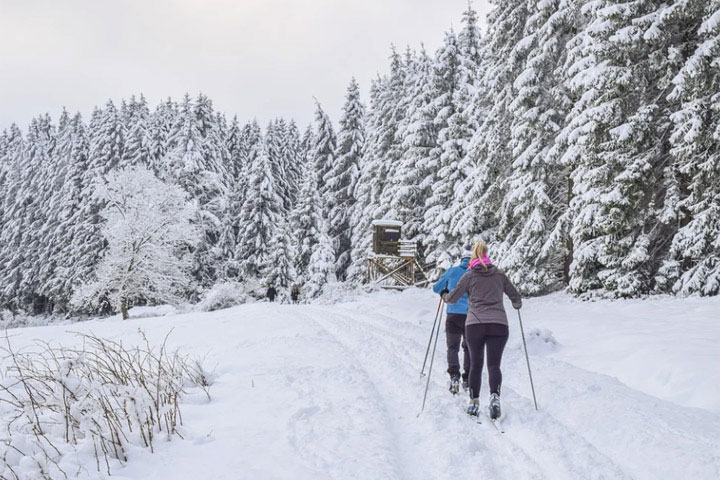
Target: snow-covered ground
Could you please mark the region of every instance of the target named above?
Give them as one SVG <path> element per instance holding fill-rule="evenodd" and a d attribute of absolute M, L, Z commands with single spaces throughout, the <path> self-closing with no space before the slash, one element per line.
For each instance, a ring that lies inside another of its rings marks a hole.
<path fill-rule="evenodd" d="M 70 344 L 79 340 L 73 332 L 89 332 L 130 343 L 139 340 L 138 327 L 158 344 L 172 328 L 169 344 L 193 355 L 207 355 L 207 366 L 217 366 L 211 403 L 190 396 L 183 406 L 184 438 L 160 445 L 155 454 L 133 449 L 128 466 L 115 470 L 113 478 L 153 480 L 242 479 L 433 479 L 470 478 L 497 479 L 720 479 L 720 299 L 684 299 L 656 298 L 651 300 L 582 302 L 561 294 L 526 301 L 523 311 L 540 411 L 534 412 L 516 317 L 511 316 L 511 335 L 504 361 L 503 402 L 506 434 L 499 434 L 487 421 L 478 425 L 463 413 L 465 400 L 447 393 L 443 338 L 438 347 L 425 412 L 418 418 L 425 379 L 419 374 L 438 298 L 428 291 L 414 290 L 404 292 L 379 292 L 337 305 L 303 305 L 251 304 L 220 311 L 121 321 L 115 318 L 68 325 L 28 328 L 8 331 L 17 347 L 38 339 Z"/>

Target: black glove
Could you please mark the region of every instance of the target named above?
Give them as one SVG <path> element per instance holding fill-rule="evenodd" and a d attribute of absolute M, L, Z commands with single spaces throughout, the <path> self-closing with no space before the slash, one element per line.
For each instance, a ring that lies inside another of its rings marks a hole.
<path fill-rule="evenodd" d="M 519 300 L 516 302 L 512 302 L 512 305 L 516 310 L 520 310 L 522 306 L 522 302 L 523 301 Z"/>
<path fill-rule="evenodd" d="M 440 292 L 440 296 L 443 297 L 444 297 L 445 294 L 449 293 L 449 291 L 446 287 L 446 289 L 444 289 Z"/>

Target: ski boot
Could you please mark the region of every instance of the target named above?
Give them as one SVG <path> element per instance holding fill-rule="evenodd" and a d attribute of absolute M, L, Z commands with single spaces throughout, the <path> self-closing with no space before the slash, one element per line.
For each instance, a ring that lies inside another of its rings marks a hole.
<path fill-rule="evenodd" d="M 470 401 L 467 408 L 466 413 L 471 416 L 478 416 L 479 412 L 479 401 L 476 397 L 475 399 L 470 399 Z"/>
<path fill-rule="evenodd" d="M 501 417 L 501 407 L 500 403 L 499 394 L 493 393 L 490 398 L 489 409 L 489 415 L 491 419 L 495 420 Z"/>
<path fill-rule="evenodd" d="M 453 376 L 451 379 L 450 383 L 449 390 L 453 395 L 457 395 L 459 393 L 460 387 L 460 378 L 457 376 Z"/>
<path fill-rule="evenodd" d="M 467 378 L 464 378 L 462 381 L 462 388 L 464 392 L 468 392 L 469 388 L 469 386 Z"/>

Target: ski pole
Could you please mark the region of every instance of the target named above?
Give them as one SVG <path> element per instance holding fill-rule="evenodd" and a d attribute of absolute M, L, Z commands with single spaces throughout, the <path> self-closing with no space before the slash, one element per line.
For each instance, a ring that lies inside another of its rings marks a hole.
<path fill-rule="evenodd" d="M 440 311 L 442 304 L 442 297 L 440 299 L 436 313 L 435 319 L 433 324 L 430 337 L 426 351 L 425 357 L 421 371 L 421 375 L 424 375 L 424 371 L 426 364 L 430 348 L 436 325 L 438 321 Z"/>
<path fill-rule="evenodd" d="M 526 359 L 533 398 L 534 405 L 537 412 L 538 409 L 536 398 L 532 376 L 527 348 L 525 338 L 523 326 L 521 316 L 519 308 L 517 311 L 521 332 Z"/>
<path fill-rule="evenodd" d="M 431 376 L 432 368 L 434 361 L 435 354 L 439 336 L 440 327 L 442 322 L 438 322 L 438 325 L 435 338 L 432 355 L 430 359 L 430 363 L 428 372 L 426 385 L 421 410 L 418 414 L 418 418 L 424 410 L 428 389 Z"/>

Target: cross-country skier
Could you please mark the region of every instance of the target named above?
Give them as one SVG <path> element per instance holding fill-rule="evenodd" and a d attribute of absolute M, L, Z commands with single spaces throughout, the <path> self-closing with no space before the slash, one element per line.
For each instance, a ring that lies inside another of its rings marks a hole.
<path fill-rule="evenodd" d="M 468 384 L 468 375 L 470 368 L 470 358 L 464 337 L 468 303 L 467 296 L 465 293 L 458 302 L 447 307 L 447 313 L 445 330 L 446 334 L 448 373 L 450 377 L 450 392 L 456 395 L 459 391 L 461 375 L 459 357 L 459 350 L 462 344 L 463 354 L 463 365 L 462 380 L 463 388 L 467 390 Z M 471 255 L 471 246 L 466 246 L 463 252 L 460 264 L 448 269 L 433 286 L 434 292 L 443 295 L 453 289 L 461 278 L 467 271 Z"/>
<path fill-rule="evenodd" d="M 300 292 L 299 286 L 295 283 L 292 287 L 291 292 L 291 299 L 293 303 L 298 303 Z"/>
<path fill-rule="evenodd" d="M 274 300 L 277 294 L 277 292 L 273 284 L 272 283 L 268 285 L 268 289 L 267 290 L 266 295 L 270 302 L 274 302 Z"/>
<path fill-rule="evenodd" d="M 493 265 L 487 254 L 487 245 L 483 242 L 477 242 L 473 248 L 468 272 L 463 275 L 454 289 L 442 296 L 447 304 L 456 304 L 466 293 L 470 304 L 465 329 L 465 336 L 470 355 L 471 363 L 469 378 L 470 402 L 466 412 L 471 415 L 478 415 L 479 407 L 478 399 L 480 388 L 484 353 L 487 352 L 487 365 L 491 396 L 489 408 L 490 417 L 495 419 L 501 416 L 500 398 L 502 376 L 500 368 L 503 351 L 508 339 L 508 322 L 503 303 L 503 293 L 509 297 L 515 309 L 520 309 L 522 305 L 521 298 L 517 290 L 504 273 Z"/>

